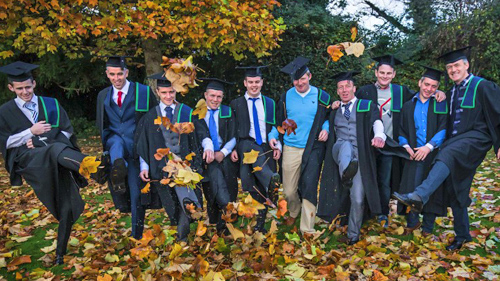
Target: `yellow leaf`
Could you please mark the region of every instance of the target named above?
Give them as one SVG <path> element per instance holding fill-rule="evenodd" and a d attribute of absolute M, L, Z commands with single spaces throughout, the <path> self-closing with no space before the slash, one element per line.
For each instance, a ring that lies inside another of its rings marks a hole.
<path fill-rule="evenodd" d="M 238 213 L 240 216 L 244 216 L 248 218 L 254 217 L 254 216 L 258 214 L 258 210 L 265 209 L 265 206 L 257 201 L 249 194 L 245 199 L 238 204 Z"/>
<path fill-rule="evenodd" d="M 354 27 L 351 27 L 350 32 L 351 30 L 351 40 L 354 41 L 357 35 L 358 31 L 357 27 L 356 26 L 352 26 Z"/>
<path fill-rule="evenodd" d="M 80 174 L 87 179 L 90 179 L 90 174 L 96 173 L 98 167 L 101 163 L 100 161 L 96 161 L 96 157 L 94 156 L 88 156 L 84 158 L 80 164 L 79 171 Z"/>
<path fill-rule="evenodd" d="M 244 238 L 244 235 L 242 231 L 234 227 L 231 223 L 227 223 L 226 225 L 233 238 L 235 241 L 239 238 Z"/>
<path fill-rule="evenodd" d="M 148 182 L 145 186 L 145 187 L 141 189 L 141 193 L 144 194 L 146 194 L 150 192 L 150 182 Z"/>
<path fill-rule="evenodd" d="M 205 118 L 208 111 L 208 107 L 207 107 L 205 99 L 200 99 L 197 103 L 195 109 L 192 113 L 192 115 L 198 115 L 199 119 L 201 119 Z"/>
<path fill-rule="evenodd" d="M 249 152 L 244 153 L 243 164 L 252 164 L 256 162 L 259 155 L 259 151 L 253 150 L 253 149 Z"/>
<path fill-rule="evenodd" d="M 207 229 L 207 228 L 204 224 L 204 222 L 200 220 L 199 222 L 198 220 L 198 227 L 197 225 L 196 235 L 201 237 L 202 236 L 206 233 Z"/>
<path fill-rule="evenodd" d="M 162 119 L 159 115 L 154 121 L 154 124 L 157 125 L 161 125 L 162 123 Z"/>
<path fill-rule="evenodd" d="M 184 250 L 180 244 L 176 243 L 173 248 L 171 252 L 170 251 L 169 259 L 171 260 L 178 256 L 180 256 L 183 252 L 184 254 Z"/>
<path fill-rule="evenodd" d="M 257 166 L 253 168 L 252 173 L 254 173 L 262 170 L 264 168 Z"/>
<path fill-rule="evenodd" d="M 147 257 L 154 250 L 149 246 L 145 247 L 141 247 L 133 248 L 130 250 L 131 256 L 136 257 L 140 258 L 138 259 L 143 259 Z"/>
<path fill-rule="evenodd" d="M 189 161 L 192 161 L 193 158 L 196 154 L 193 152 L 189 153 L 188 155 L 186 155 L 185 159 Z"/>
<path fill-rule="evenodd" d="M 198 275 L 204 276 L 206 275 L 209 268 L 209 264 L 206 260 L 205 261 L 201 255 L 198 255 L 193 263 L 194 272 Z"/>

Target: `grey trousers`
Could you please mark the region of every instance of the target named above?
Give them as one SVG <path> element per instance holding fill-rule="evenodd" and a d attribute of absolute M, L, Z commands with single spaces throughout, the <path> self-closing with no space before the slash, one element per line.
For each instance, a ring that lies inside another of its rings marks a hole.
<path fill-rule="evenodd" d="M 353 184 L 349 191 L 350 191 L 350 197 L 351 205 L 349 214 L 347 236 L 350 240 L 358 240 L 363 219 L 365 194 L 362 182 L 360 171 L 358 166 L 358 170 L 353 179 Z M 339 174 L 342 175 L 344 170 L 346 169 L 352 159 L 358 157 L 357 148 L 353 147 L 350 142 L 339 139 L 333 146 L 332 153 L 333 158 L 339 167 Z"/>

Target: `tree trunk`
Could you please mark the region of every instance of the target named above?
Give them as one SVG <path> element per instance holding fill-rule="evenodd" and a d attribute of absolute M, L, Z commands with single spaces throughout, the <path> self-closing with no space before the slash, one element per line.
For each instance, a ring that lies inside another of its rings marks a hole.
<path fill-rule="evenodd" d="M 144 52 L 145 60 L 146 73 L 148 76 L 159 72 L 163 71 L 163 67 L 160 65 L 162 61 L 162 53 L 159 42 L 159 39 L 154 39 L 150 38 L 142 41 L 142 47 Z"/>

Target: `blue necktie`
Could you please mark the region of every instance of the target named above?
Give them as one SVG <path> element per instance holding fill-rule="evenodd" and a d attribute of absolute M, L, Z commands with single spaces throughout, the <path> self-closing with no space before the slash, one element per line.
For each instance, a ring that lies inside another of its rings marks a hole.
<path fill-rule="evenodd" d="M 349 108 L 352 103 L 353 102 L 348 102 L 348 103 L 343 105 L 343 107 L 345 107 L 344 115 L 347 120 L 349 120 L 350 116 L 350 110 Z"/>
<path fill-rule="evenodd" d="M 214 115 L 217 110 L 218 109 L 209 109 L 210 113 L 209 122 L 209 130 L 210 136 L 212 140 L 214 148 L 214 151 L 220 151 L 220 147 L 218 139 L 217 126 L 215 120 Z"/>
<path fill-rule="evenodd" d="M 263 143 L 262 138 L 260 130 L 260 126 L 259 122 L 258 113 L 255 102 L 260 99 L 258 98 L 249 98 L 253 103 L 252 109 L 253 113 L 253 118 L 255 134 L 255 139 L 257 144 L 260 145 Z"/>
<path fill-rule="evenodd" d="M 32 116 L 32 120 L 35 124 L 38 120 L 38 114 L 35 108 L 36 106 L 37 105 L 33 102 L 29 101 L 24 104 L 24 107 L 28 109 L 31 112 Z"/>
<path fill-rule="evenodd" d="M 166 116 L 170 121 L 172 123 L 174 123 L 173 119 L 172 121 L 173 117 L 173 109 L 169 106 L 168 106 L 165 108 Z"/>

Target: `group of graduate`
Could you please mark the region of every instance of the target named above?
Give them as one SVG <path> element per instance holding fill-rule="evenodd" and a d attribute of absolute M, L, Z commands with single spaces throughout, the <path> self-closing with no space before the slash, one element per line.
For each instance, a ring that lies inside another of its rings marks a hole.
<path fill-rule="evenodd" d="M 376 82 L 356 89 L 354 70 L 335 74 L 339 101 L 333 101 L 330 94 L 310 84 L 314 77 L 307 65 L 310 60 L 299 57 L 280 70 L 291 77 L 293 86 L 281 95 L 278 102 L 263 94 L 263 66 L 243 67 L 245 94 L 231 101 L 224 100 L 229 83 L 215 78 L 202 78 L 207 109 L 206 116 L 194 115 L 190 107 L 177 101 L 176 91 L 162 72 L 149 77 L 156 80 L 155 89 L 127 79 L 129 72 L 123 57 L 109 57 L 105 72 L 112 85 L 102 90 L 97 97 L 96 124 L 99 129 L 103 148 L 102 165 L 93 178 L 102 183 L 107 181 L 116 209 L 131 213 L 132 237 L 140 239 L 143 233 L 146 210 L 164 208 L 172 225 L 177 225 L 177 239 L 186 242 L 192 221 L 190 207 L 206 208 L 209 220 L 221 235 L 229 233 L 222 217 L 229 202 L 238 201 L 238 177 L 241 181 L 241 189 L 263 204 L 268 199 L 276 204 L 280 186 L 287 202 L 289 213 L 283 224 L 292 225 L 300 218 L 300 231 L 305 236 L 315 232 L 316 216 L 329 222 L 340 218 L 340 223 L 347 226 L 346 244 L 352 245 L 358 242 L 363 221 L 374 217 L 387 228 L 390 196 L 400 201 L 398 212 L 406 216 L 407 222 L 405 233 L 421 228 L 424 236 L 432 234 L 436 217 L 446 215 L 447 207 L 452 207 L 455 237 L 446 249 L 455 251 L 471 240 L 467 208 L 471 202 L 469 192 L 476 169 L 493 146 L 496 157 L 500 162 L 500 90 L 496 84 L 470 73 L 465 47 L 442 55 L 447 74 L 454 84 L 446 93 L 439 90 L 442 72 L 426 66 L 415 92 L 393 82 L 400 61 L 391 55 L 374 58 L 377 62 L 375 70 Z M 56 99 L 34 95 L 36 83 L 30 72 L 38 66 L 21 62 L 16 62 L 0 68 L 8 77 L 8 87 L 17 97 L 0 106 L 0 142 L 1 150 L 12 185 L 21 185 L 21 176 L 33 189 L 40 200 L 59 222 L 55 263 L 62 264 L 72 226 L 85 208 L 78 191 L 88 183 L 79 173 L 79 165 L 86 156 L 78 148 L 68 116 Z M 182 159 L 194 152 L 190 168 L 204 176 L 200 188 L 174 187 L 163 185 L 165 160 L 157 161 L 154 156 L 159 148 L 166 148 Z M 195 130 L 182 135 L 154 122 L 159 117 L 166 117 L 173 123 L 193 122 Z M 268 205 L 258 213 L 254 230 L 264 232 Z M 244 152 L 259 151 L 257 162 L 250 164 L 243 164 Z M 297 126 L 293 133 L 281 133 L 277 126 L 294 121 Z M 146 183 L 150 183 L 149 193 L 140 192 Z"/>

